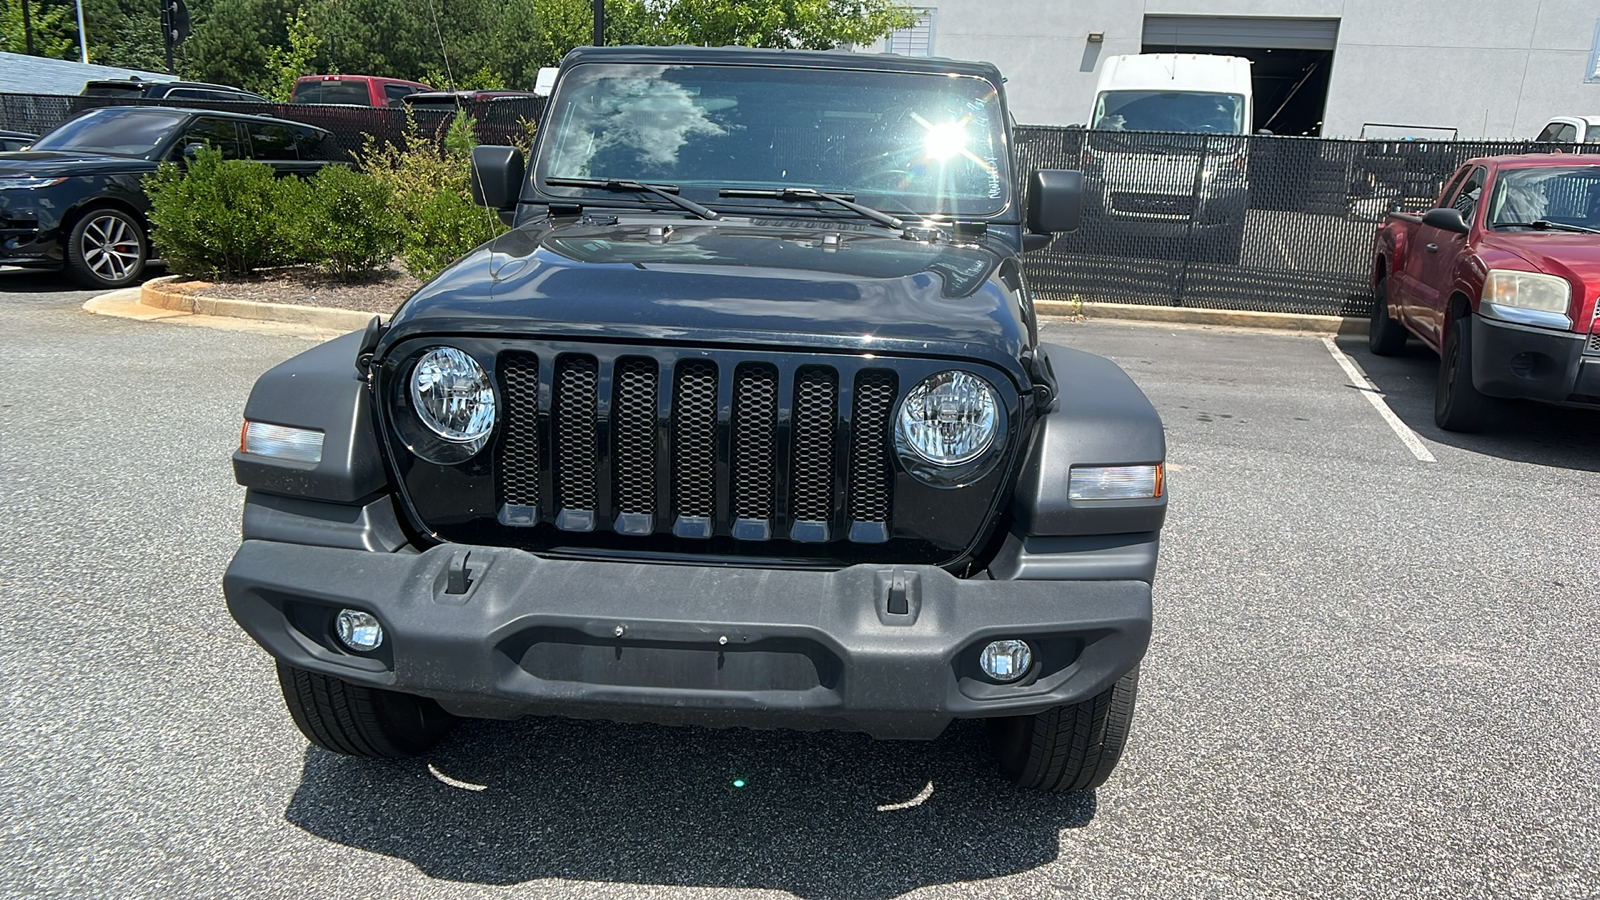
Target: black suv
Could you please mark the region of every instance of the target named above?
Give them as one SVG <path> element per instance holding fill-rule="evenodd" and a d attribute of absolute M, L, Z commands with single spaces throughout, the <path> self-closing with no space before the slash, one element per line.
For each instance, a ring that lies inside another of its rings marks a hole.
<path fill-rule="evenodd" d="M 205 101 L 271 103 L 269 99 L 259 94 L 232 87 L 207 83 L 172 81 L 152 81 L 130 78 L 92 81 L 87 82 L 80 95 L 94 97 L 183 101 Z"/>
<path fill-rule="evenodd" d="M 226 158 L 257 159 L 284 174 L 308 174 L 342 155 L 327 131 L 303 124 L 259 116 L 159 107 L 109 107 L 89 111 L 63 124 L 33 143 L 27 151 L 0 153 L 0 264 L 65 271 L 80 283 L 92 288 L 118 288 L 138 281 L 151 254 L 146 216 L 150 205 L 141 182 L 164 161 L 183 161 L 199 144 L 219 148 Z"/>
<path fill-rule="evenodd" d="M 1162 424 L 1144 395 L 1113 362 L 1042 342 L 1018 255 L 1077 225 L 1082 184 L 1077 172 L 1034 171 L 1021 199 L 1000 75 L 993 65 L 843 53 L 679 48 L 585 48 L 566 57 L 527 167 L 514 147 L 475 148 L 478 199 L 514 226 L 421 288 L 391 320 L 303 353 L 263 375 L 250 396 L 235 476 L 246 488 L 242 543 L 223 580 L 231 614 L 275 658 L 289 712 L 310 741 L 333 752 L 378 757 L 424 753 L 456 720 L 546 714 L 702 725 L 856 729 L 884 738 L 934 738 L 954 718 L 987 718 L 1001 769 L 1019 784 L 1057 790 L 1092 789 L 1109 775 L 1123 748 L 1151 623 L 1151 590 L 1164 511 Z"/>

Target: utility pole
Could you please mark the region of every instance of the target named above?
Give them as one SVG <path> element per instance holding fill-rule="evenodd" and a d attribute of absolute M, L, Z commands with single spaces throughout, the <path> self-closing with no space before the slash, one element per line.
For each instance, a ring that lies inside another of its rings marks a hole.
<path fill-rule="evenodd" d="M 593 0 L 593 19 L 594 23 L 593 34 L 593 46 L 605 46 L 604 23 L 604 0 Z"/>
<path fill-rule="evenodd" d="M 34 54 L 34 49 L 33 34 L 31 25 L 30 0 L 22 0 L 22 7 L 23 21 L 25 32 L 25 48 L 26 54 L 30 56 Z"/>
<path fill-rule="evenodd" d="M 76 5 L 76 11 L 81 61 L 84 65 L 89 63 L 89 57 L 87 47 L 87 42 L 84 19 L 83 4 L 83 0 L 77 0 Z"/>

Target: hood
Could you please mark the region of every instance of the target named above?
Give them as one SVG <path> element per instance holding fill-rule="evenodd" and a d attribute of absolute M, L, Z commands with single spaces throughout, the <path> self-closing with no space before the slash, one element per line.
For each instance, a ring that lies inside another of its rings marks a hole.
<path fill-rule="evenodd" d="M 1480 251 L 1496 250 L 1517 256 L 1533 266 L 1539 271 L 1578 280 L 1591 287 L 1600 285 L 1600 234 L 1525 231 L 1521 232 L 1485 232 L 1480 244 Z"/>
<path fill-rule="evenodd" d="M 0 177 L 36 176 L 51 177 L 154 172 L 159 164 L 145 159 L 96 153 L 88 151 L 47 151 L 32 151 L 0 152 Z"/>
<path fill-rule="evenodd" d="M 720 221 L 599 217 L 554 225 L 547 220 L 513 230 L 462 259 L 414 295 L 395 316 L 383 346 L 417 334 L 475 333 L 536 334 L 544 337 L 603 338 L 653 344 L 773 344 L 793 348 L 983 358 L 1015 374 L 1028 332 L 1020 314 L 1020 284 L 1005 256 L 983 246 L 910 240 L 881 227 L 834 220 L 728 219 Z"/>

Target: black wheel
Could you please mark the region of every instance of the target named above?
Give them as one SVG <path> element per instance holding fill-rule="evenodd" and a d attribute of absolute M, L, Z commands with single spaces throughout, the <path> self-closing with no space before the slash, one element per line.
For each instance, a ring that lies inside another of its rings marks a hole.
<path fill-rule="evenodd" d="M 148 258 L 148 244 L 144 229 L 134 217 L 117 209 L 102 208 L 88 211 L 76 223 L 70 233 L 65 255 L 68 272 L 73 279 L 91 288 L 119 288 L 131 284 L 142 275 Z"/>
<path fill-rule="evenodd" d="M 1474 432 L 1482 427 L 1492 401 L 1477 390 L 1472 381 L 1471 364 L 1471 332 L 1470 313 L 1450 316 L 1436 386 L 1435 411 L 1436 425 L 1445 430 L 1459 432 Z"/>
<path fill-rule="evenodd" d="M 1375 288 L 1374 307 L 1371 316 L 1369 330 L 1369 346 L 1374 355 L 1389 356 L 1397 354 L 1403 350 L 1407 339 L 1407 333 L 1403 325 L 1393 319 L 1389 313 L 1389 300 L 1387 290 L 1387 276 L 1379 279 Z"/>
<path fill-rule="evenodd" d="M 1037 715 L 990 719 L 991 745 L 1003 775 L 1021 787 L 1065 792 L 1093 789 L 1103 784 L 1116 766 L 1128 736 L 1137 693 L 1138 671 L 1136 667 L 1104 693 L 1078 704 L 1056 707 Z"/>
<path fill-rule="evenodd" d="M 420 755 L 435 746 L 458 721 L 430 699 L 363 686 L 278 663 L 278 675 L 285 702 L 296 725 L 312 743 L 333 753 L 373 758 L 394 758 Z"/>

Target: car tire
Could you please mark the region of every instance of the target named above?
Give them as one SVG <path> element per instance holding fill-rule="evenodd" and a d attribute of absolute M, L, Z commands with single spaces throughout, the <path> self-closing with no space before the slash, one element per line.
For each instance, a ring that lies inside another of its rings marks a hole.
<path fill-rule="evenodd" d="M 95 208 L 83 214 L 70 231 L 65 254 L 67 271 L 74 280 L 89 288 L 112 289 L 128 286 L 141 278 L 149 257 L 149 244 L 144 228 L 132 215 L 114 208 Z"/>
<path fill-rule="evenodd" d="M 1002 775 L 1021 787 L 1061 792 L 1090 790 L 1101 786 L 1109 777 L 1121 757 L 1129 732 L 1137 694 L 1139 671 L 1136 667 L 1103 693 L 1080 703 L 1056 707 L 1035 715 L 989 719 L 990 742 Z"/>
<path fill-rule="evenodd" d="M 278 675 L 285 702 L 296 725 L 312 744 L 334 753 L 367 758 L 397 758 L 415 756 L 433 748 L 459 721 L 430 699 L 363 686 L 278 663 Z"/>
<path fill-rule="evenodd" d="M 1374 293 L 1374 304 L 1369 327 L 1369 346 L 1372 353 L 1382 356 L 1391 356 L 1400 353 L 1404 348 L 1407 338 L 1407 332 L 1403 325 L 1392 318 L 1389 312 L 1388 282 L 1385 276 L 1378 280 Z"/>
<path fill-rule="evenodd" d="M 1435 422 L 1442 429 L 1454 432 L 1475 432 L 1482 428 L 1492 403 L 1491 399 L 1477 390 L 1472 380 L 1472 354 L 1470 313 L 1452 314 L 1448 322 L 1444 347 L 1441 354 L 1435 401 Z"/>

